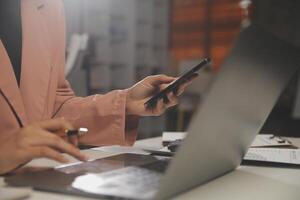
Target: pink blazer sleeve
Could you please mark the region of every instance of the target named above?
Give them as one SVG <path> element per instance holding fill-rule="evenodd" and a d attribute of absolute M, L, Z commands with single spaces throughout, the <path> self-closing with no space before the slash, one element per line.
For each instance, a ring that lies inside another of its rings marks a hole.
<path fill-rule="evenodd" d="M 138 120 L 131 117 L 125 117 L 126 90 L 122 91 L 114 91 L 104 95 L 96 95 L 83 98 L 74 96 L 66 81 L 65 89 L 61 87 L 57 90 L 55 107 L 57 111 L 54 117 L 63 117 L 70 121 L 75 127 L 85 127 L 89 129 L 89 133 L 80 139 L 80 143 L 96 145 L 110 145 L 114 144 L 127 145 L 132 145 L 136 138 Z"/>
<path fill-rule="evenodd" d="M 54 109 L 53 113 L 54 117 L 63 117 L 70 121 L 75 127 L 84 127 L 89 129 L 89 133 L 80 138 L 80 143 L 94 145 L 110 145 L 114 144 L 127 145 L 132 145 L 136 139 L 138 123 L 138 119 L 135 117 L 126 117 L 125 108 L 127 90 L 121 90 L 113 91 L 105 95 L 97 95 L 86 97 L 76 97 L 68 82 L 65 79 L 64 73 L 65 57 L 64 59 L 65 51 L 65 23 L 63 6 L 61 3 L 59 11 L 57 25 L 59 26 L 57 30 L 57 47 L 55 50 L 56 53 L 54 66 L 59 68 L 59 76 L 57 86 Z"/>

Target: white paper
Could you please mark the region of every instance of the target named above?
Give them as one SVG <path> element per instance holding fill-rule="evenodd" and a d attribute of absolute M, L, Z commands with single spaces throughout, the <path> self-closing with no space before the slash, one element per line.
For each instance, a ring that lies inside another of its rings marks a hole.
<path fill-rule="evenodd" d="M 251 146 L 252 147 L 273 147 L 284 146 L 288 146 L 292 145 L 289 141 L 282 139 L 278 137 L 273 137 L 273 135 L 269 134 L 259 134 L 261 135 L 257 135 Z M 162 139 L 163 142 L 171 142 L 176 140 L 180 140 L 185 138 L 187 134 L 187 132 L 163 132 Z"/>
<path fill-rule="evenodd" d="M 1 187 L 0 190 L 0 200 L 10 200 L 25 199 L 32 195 L 32 189 L 30 188 L 21 188 L 5 187 Z"/>
<path fill-rule="evenodd" d="M 298 149 L 289 149 L 271 148 L 250 148 L 245 157 L 244 156 L 244 160 L 264 161 L 269 162 L 287 163 L 296 164 L 300 164 L 300 150 Z"/>
<path fill-rule="evenodd" d="M 112 145 L 114 146 L 97 147 L 92 149 L 92 150 L 105 151 L 103 152 L 114 153 L 130 153 L 134 154 L 149 155 L 150 153 L 143 150 L 139 148 L 134 147 L 122 146 L 116 145 Z"/>
<path fill-rule="evenodd" d="M 257 135 L 251 146 L 252 147 L 257 147 L 280 146 L 284 146 L 291 145 L 291 143 L 286 140 L 282 139 L 278 137 L 273 137 L 273 135 L 269 134 L 260 134 L 262 135 Z"/>
<path fill-rule="evenodd" d="M 168 142 L 177 140 L 181 140 L 185 138 L 187 133 L 188 132 L 163 132 L 162 139 L 163 142 Z"/>

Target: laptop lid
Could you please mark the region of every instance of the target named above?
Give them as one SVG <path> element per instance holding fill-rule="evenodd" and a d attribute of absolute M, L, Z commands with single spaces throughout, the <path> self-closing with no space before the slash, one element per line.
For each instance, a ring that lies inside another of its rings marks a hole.
<path fill-rule="evenodd" d="M 220 72 L 209 93 L 195 115 L 188 129 L 189 134 L 173 160 L 165 176 L 162 178 L 160 190 L 157 194 L 156 199 L 164 199 L 170 197 L 211 180 L 233 170 L 238 166 L 254 138 L 258 133 L 287 84 L 292 77 L 296 72 L 300 64 L 300 50 L 288 44 L 269 33 L 254 25 L 242 31 L 230 55 L 222 67 Z"/>

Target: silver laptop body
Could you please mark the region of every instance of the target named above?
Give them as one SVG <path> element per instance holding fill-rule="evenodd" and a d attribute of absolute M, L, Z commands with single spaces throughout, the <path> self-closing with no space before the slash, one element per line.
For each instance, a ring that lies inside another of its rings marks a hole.
<path fill-rule="evenodd" d="M 300 66 L 300 50 L 284 42 L 267 32 L 254 25 L 242 32 L 233 49 L 230 55 L 224 64 L 208 95 L 194 117 L 188 129 L 188 135 L 172 162 L 166 173 L 162 178 L 161 184 L 155 199 L 164 199 L 170 197 L 218 177 L 235 169 L 241 162 L 250 145 L 260 130 L 280 96 L 289 82 Z"/>
<path fill-rule="evenodd" d="M 86 182 L 94 178 L 96 183 L 85 192 L 95 193 L 132 199 L 166 199 L 200 185 L 234 170 L 241 162 L 250 145 L 260 130 L 284 89 L 300 65 L 300 51 L 258 27 L 253 25 L 242 32 L 230 55 L 223 66 L 203 103 L 195 115 L 188 130 L 189 134 L 168 167 L 165 174 L 152 169 L 132 166 L 110 172 L 100 174 L 95 177 L 86 177 L 92 175 L 85 175 Z M 79 177 L 72 186 L 79 188 L 85 181 Z"/>

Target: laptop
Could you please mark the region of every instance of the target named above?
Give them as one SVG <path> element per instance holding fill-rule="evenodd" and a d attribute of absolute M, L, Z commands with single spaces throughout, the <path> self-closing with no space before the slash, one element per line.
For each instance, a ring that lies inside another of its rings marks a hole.
<path fill-rule="evenodd" d="M 300 50 L 279 39 L 255 25 L 251 25 L 241 33 L 230 55 L 224 64 L 209 92 L 194 116 L 188 130 L 188 135 L 174 157 L 172 159 L 142 155 L 124 154 L 67 167 L 29 173 L 19 174 L 5 178 L 8 184 L 16 186 L 31 186 L 36 189 L 98 198 L 129 199 L 167 199 L 190 189 L 208 182 L 234 170 L 241 162 L 250 145 L 266 120 L 281 94 L 291 79 L 296 73 L 300 64 Z"/>

